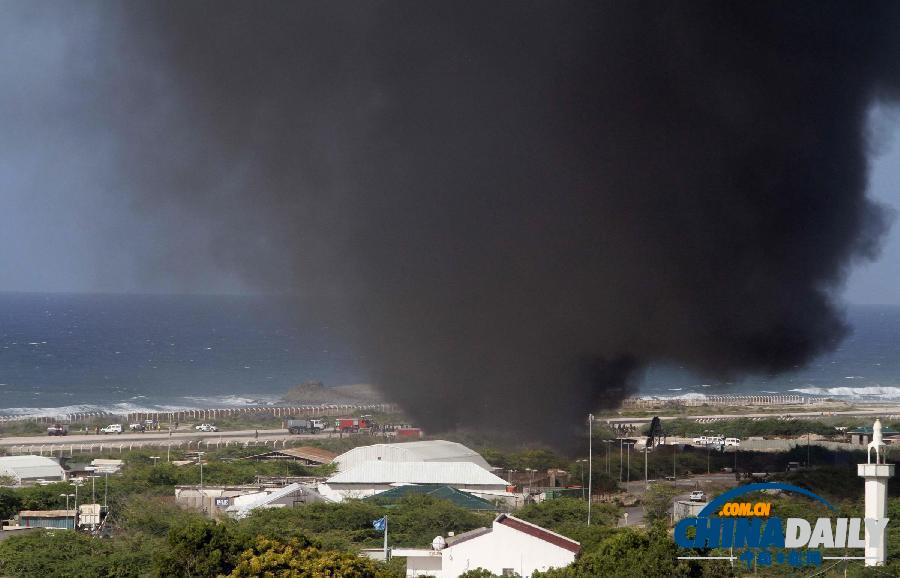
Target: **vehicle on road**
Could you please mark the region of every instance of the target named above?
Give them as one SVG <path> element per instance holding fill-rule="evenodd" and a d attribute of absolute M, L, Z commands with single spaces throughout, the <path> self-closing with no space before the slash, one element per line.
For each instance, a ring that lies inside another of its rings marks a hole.
<path fill-rule="evenodd" d="M 705 501 L 706 497 L 704 492 L 700 490 L 696 490 L 691 492 L 690 497 L 690 501 L 699 502 Z"/>
<path fill-rule="evenodd" d="M 110 424 L 100 429 L 100 432 L 104 434 L 111 434 L 113 433 L 118 434 L 122 434 L 123 430 L 122 424 Z"/>
<path fill-rule="evenodd" d="M 313 434 L 318 433 L 326 428 L 325 420 L 317 419 L 292 419 L 287 421 L 287 428 L 290 434 L 312 433 Z"/>
<path fill-rule="evenodd" d="M 204 432 L 216 432 L 219 430 L 214 424 L 204 423 L 196 426 L 195 427 L 196 430 Z"/>
<path fill-rule="evenodd" d="M 366 418 L 337 418 L 335 421 L 335 430 L 344 433 L 356 433 L 362 430 L 374 431 L 377 427 L 374 421 L 370 418 Z"/>
<path fill-rule="evenodd" d="M 700 437 L 695 437 L 693 440 L 693 444 L 696 445 L 706 445 L 708 442 L 708 438 L 705 436 L 698 436 Z"/>
<path fill-rule="evenodd" d="M 134 424 L 130 424 L 130 430 L 134 432 L 144 432 L 145 430 L 145 426 L 141 423 L 132 423 Z"/>
<path fill-rule="evenodd" d="M 724 446 L 729 447 L 739 447 L 741 443 L 740 439 L 738 438 L 725 438 L 724 442 Z"/>
<path fill-rule="evenodd" d="M 66 427 L 61 424 L 56 424 L 51 425 L 47 429 L 47 434 L 50 436 L 65 436 L 68 432 Z"/>

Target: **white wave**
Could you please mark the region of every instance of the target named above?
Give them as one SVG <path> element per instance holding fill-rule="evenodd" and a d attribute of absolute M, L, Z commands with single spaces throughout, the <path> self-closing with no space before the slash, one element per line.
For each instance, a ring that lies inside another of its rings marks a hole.
<path fill-rule="evenodd" d="M 824 388 L 820 387 L 798 388 L 789 391 L 810 395 L 841 397 L 853 398 L 857 399 L 864 398 L 879 397 L 885 399 L 900 399 L 900 387 L 884 386 L 870 386 L 866 387 L 834 387 Z"/>
<path fill-rule="evenodd" d="M 708 398 L 707 395 L 700 393 L 685 393 L 687 394 L 673 395 L 644 395 L 640 396 L 640 399 L 651 400 L 704 400 Z"/>
<path fill-rule="evenodd" d="M 252 397 L 245 395 L 235 395 L 209 396 L 186 396 L 185 399 L 196 404 L 194 407 L 223 407 L 246 406 L 273 405 L 281 401 L 282 396 L 273 394 L 259 394 Z"/>

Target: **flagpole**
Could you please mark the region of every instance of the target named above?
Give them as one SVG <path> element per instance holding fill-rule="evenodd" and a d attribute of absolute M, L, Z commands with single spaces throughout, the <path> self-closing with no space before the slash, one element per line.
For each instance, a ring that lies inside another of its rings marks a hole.
<path fill-rule="evenodd" d="M 384 561 L 387 562 L 388 560 L 388 517 L 385 513 L 384 520 L 385 525 L 384 530 Z"/>

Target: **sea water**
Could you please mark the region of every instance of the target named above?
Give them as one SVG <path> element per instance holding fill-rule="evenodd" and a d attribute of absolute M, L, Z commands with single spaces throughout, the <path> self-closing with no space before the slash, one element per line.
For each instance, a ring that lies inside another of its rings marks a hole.
<path fill-rule="evenodd" d="M 336 327 L 321 315 L 307 315 L 283 299 L 239 296 L 82 295 L 50 294 L 0 294 L 0 415 L 23 415 L 105 410 L 114 412 L 275 403 L 294 385 L 313 379 L 331 385 L 365 382 L 358 359 L 343 342 Z"/>
<path fill-rule="evenodd" d="M 102 410 L 115 412 L 276 403 L 293 385 L 314 379 L 330 385 L 368 382 L 364 361 L 349 344 L 340 322 L 326 314 L 310 314 L 285 299 L 236 296 L 71 295 L 57 294 L 0 294 L 0 415 L 50 414 Z M 850 306 L 846 314 L 853 330 L 836 351 L 812 361 L 806 368 L 776 376 L 752 376 L 729 382 L 715 381 L 672 366 L 649 368 L 638 387 L 643 396 L 677 397 L 729 393 L 791 393 L 829 396 L 846 399 L 900 400 L 900 306 Z"/>

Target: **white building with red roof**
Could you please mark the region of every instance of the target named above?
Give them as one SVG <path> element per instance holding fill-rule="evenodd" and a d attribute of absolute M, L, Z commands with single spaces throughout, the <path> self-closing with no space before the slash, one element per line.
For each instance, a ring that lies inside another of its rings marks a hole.
<path fill-rule="evenodd" d="M 393 556 L 407 557 L 407 577 L 430 576 L 437 578 L 455 578 L 469 570 L 483 568 L 497 575 L 508 575 L 514 573 L 524 577 L 530 576 L 534 571 L 567 566 L 573 562 L 580 551 L 580 543 L 549 530 L 507 514 L 501 514 L 495 519 L 491 528 L 481 528 L 454 536 L 435 538 L 432 549 L 415 549 L 399 548 L 392 551 Z"/>

